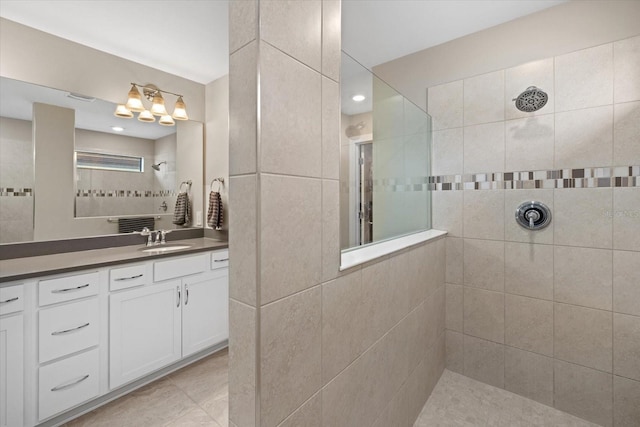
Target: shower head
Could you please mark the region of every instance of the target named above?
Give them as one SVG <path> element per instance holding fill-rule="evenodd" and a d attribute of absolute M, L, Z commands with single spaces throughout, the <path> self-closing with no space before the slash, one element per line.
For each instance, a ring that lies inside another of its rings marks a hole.
<path fill-rule="evenodd" d="M 166 164 L 167 162 L 165 161 L 163 161 L 156 164 L 154 164 L 151 166 L 154 170 L 159 171 L 160 169 L 160 165 L 162 164 Z"/>
<path fill-rule="evenodd" d="M 548 100 L 548 95 L 542 90 L 534 86 L 529 87 L 517 97 L 512 100 L 515 101 L 515 105 L 518 110 L 525 112 L 533 112 L 538 110 L 545 106 Z"/>

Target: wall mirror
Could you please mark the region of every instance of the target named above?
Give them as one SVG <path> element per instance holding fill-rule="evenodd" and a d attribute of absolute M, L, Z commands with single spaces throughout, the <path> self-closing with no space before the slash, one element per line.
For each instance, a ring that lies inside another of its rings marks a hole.
<path fill-rule="evenodd" d="M 12 243 L 111 234 L 131 231 L 126 226 L 127 218 L 136 217 L 152 218 L 156 228 L 178 228 L 171 222 L 177 194 L 180 190 L 189 191 L 191 186 L 186 181 L 202 181 L 202 164 L 195 164 L 193 176 L 181 174 L 178 168 L 189 169 L 189 164 L 178 160 L 179 145 L 188 137 L 188 148 L 193 158 L 193 147 L 199 147 L 198 159 L 202 159 L 203 141 L 202 124 L 197 122 L 177 122 L 175 126 L 163 126 L 114 116 L 116 105 L 107 101 L 7 78 L 0 76 L 0 219 L 0 243 Z M 64 120 L 53 123 L 54 129 L 37 132 L 52 124 L 36 118 L 34 105 L 45 106 L 71 112 L 72 121 L 69 125 L 73 141 L 71 145 L 58 143 L 55 139 L 56 131 L 65 128 Z M 51 135 L 51 143 L 59 147 L 64 162 L 35 160 L 38 155 L 36 138 Z M 45 196 L 51 196 L 51 188 L 62 195 L 49 206 L 45 206 Z M 37 227 L 42 223 L 45 216 L 49 227 Z M 45 195 L 38 192 L 44 189 L 43 182 L 47 185 Z M 70 181 L 64 178 L 69 172 L 73 175 Z M 57 203 L 66 205 L 56 209 Z M 60 184 L 51 187 L 52 181 Z M 185 176 L 190 180 L 180 181 Z"/>
<path fill-rule="evenodd" d="M 343 51 L 341 63 L 341 166 L 340 170 L 341 188 L 340 212 L 341 222 L 341 247 L 344 252 L 418 232 L 431 229 L 431 205 L 429 187 L 430 162 L 431 119 L 424 111 L 404 97 Z"/>

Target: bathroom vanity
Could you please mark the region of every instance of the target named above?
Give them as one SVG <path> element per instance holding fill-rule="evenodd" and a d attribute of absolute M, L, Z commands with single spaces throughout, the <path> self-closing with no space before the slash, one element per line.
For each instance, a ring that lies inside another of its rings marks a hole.
<path fill-rule="evenodd" d="M 58 425 L 73 416 L 87 411 L 226 346 L 228 337 L 228 250 L 225 242 L 201 238 L 179 241 L 189 248 L 168 252 L 142 252 L 140 246 L 129 246 L 0 261 L 0 353 L 2 360 L 0 426 Z"/>

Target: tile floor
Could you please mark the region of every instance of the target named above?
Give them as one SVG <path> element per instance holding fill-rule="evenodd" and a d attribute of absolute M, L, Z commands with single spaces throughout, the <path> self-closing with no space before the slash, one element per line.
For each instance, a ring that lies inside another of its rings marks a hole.
<path fill-rule="evenodd" d="M 453 372 L 445 370 L 413 427 L 465 426 L 510 427 L 596 427 L 596 425 L 558 410 L 499 388 L 494 387 Z"/>
<path fill-rule="evenodd" d="M 193 426 L 206 427 L 228 427 L 228 350 L 224 349 L 216 353 L 137 390 L 64 425 L 64 427 L 189 427 Z"/>
<path fill-rule="evenodd" d="M 66 424 L 65 427 L 196 427 L 228 427 L 228 350 L 224 349 L 168 376 L 150 384 Z M 473 427 L 477 426 L 498 427 L 596 427 L 596 425 L 526 398 L 449 371 L 445 370 L 433 392 L 415 423 L 413 427 Z"/>

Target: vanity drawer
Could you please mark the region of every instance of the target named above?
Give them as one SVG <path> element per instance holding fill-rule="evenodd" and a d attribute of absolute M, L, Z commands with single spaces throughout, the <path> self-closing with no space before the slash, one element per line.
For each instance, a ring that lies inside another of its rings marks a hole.
<path fill-rule="evenodd" d="M 164 261 L 158 261 L 154 263 L 154 281 L 161 281 L 185 276 L 203 272 L 209 269 L 209 255 L 206 253 L 196 255 L 174 258 Z"/>
<path fill-rule="evenodd" d="M 0 315 L 2 315 L 16 312 L 24 310 L 24 285 L 17 285 L 8 287 L 0 288 Z"/>
<path fill-rule="evenodd" d="M 99 395 L 99 353 L 97 348 L 93 350 L 62 360 L 39 369 L 39 391 L 38 416 L 39 420 L 43 420 L 93 398 Z"/>
<path fill-rule="evenodd" d="M 229 261 L 229 253 L 228 248 L 224 250 L 216 251 L 211 254 L 211 269 L 213 270 L 221 268 L 225 268 L 228 267 Z"/>
<path fill-rule="evenodd" d="M 99 286 L 99 272 L 92 272 L 90 273 L 82 274 L 71 276 L 60 277 L 55 279 L 43 280 L 39 282 L 39 305 L 43 306 L 61 302 L 68 301 L 98 294 Z"/>
<path fill-rule="evenodd" d="M 99 341 L 99 305 L 97 297 L 92 299 L 71 303 L 56 307 L 40 310 L 39 315 L 39 362 L 42 363 L 97 345 Z"/>
<path fill-rule="evenodd" d="M 114 291 L 145 285 L 150 281 L 147 272 L 147 267 L 144 263 L 140 265 L 136 265 L 119 268 L 110 269 L 110 282 L 109 287 L 110 291 Z"/>

